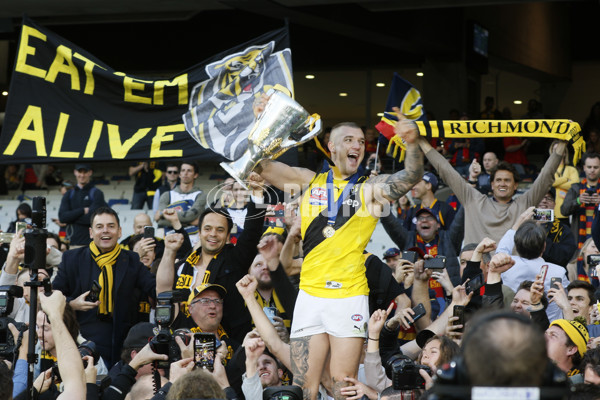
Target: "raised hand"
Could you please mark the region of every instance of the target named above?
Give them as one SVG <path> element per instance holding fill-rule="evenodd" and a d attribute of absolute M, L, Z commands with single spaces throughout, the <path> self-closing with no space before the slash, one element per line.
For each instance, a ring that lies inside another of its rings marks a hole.
<path fill-rule="evenodd" d="M 397 113 L 398 119 L 394 127 L 394 133 L 399 136 L 403 139 L 405 143 L 410 144 L 416 143 L 419 136 L 419 131 L 415 122 L 406 118 L 406 117 L 397 106 L 392 109 Z"/>

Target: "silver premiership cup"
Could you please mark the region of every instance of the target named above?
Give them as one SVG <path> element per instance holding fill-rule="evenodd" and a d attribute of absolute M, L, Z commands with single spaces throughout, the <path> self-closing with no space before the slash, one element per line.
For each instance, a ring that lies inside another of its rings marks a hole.
<path fill-rule="evenodd" d="M 263 112 L 258 118 L 248 137 L 248 148 L 241 158 L 232 162 L 223 162 L 219 164 L 239 183 L 247 189 L 245 181 L 259 162 L 264 159 L 274 159 L 289 149 L 306 142 L 321 132 L 321 120 L 318 114 L 309 115 L 303 107 L 290 97 L 279 90 L 272 89 L 266 94 L 270 96 Z"/>

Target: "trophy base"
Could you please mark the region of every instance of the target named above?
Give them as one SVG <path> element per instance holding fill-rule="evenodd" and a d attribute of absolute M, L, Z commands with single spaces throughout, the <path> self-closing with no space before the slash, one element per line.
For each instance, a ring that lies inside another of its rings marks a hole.
<path fill-rule="evenodd" d="M 244 189 L 249 190 L 249 188 L 244 180 L 243 180 L 238 176 L 238 172 L 227 163 L 221 161 L 220 165 L 223 169 L 241 185 Z"/>

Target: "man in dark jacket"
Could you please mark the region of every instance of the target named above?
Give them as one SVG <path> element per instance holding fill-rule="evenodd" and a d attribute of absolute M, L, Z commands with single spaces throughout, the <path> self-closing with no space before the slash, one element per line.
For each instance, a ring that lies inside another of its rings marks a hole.
<path fill-rule="evenodd" d="M 97 348 L 104 360 L 111 365 L 119 360 L 123 342 L 130 328 L 134 323 L 140 299 L 132 295 L 137 288 L 145 299 L 155 299 L 156 279 L 140 261 L 137 253 L 121 249 L 118 243 L 121 233 L 118 215 L 109 207 L 100 207 L 92 216 L 92 226 L 90 230 L 92 241 L 88 246 L 68 251 L 64 255 L 53 283 L 54 289 L 60 290 L 67 298 L 71 306 L 76 312 L 82 336 L 96 343 Z M 87 301 L 93 281 L 97 281 L 101 288 L 96 301 Z"/>
<path fill-rule="evenodd" d="M 59 211 L 59 220 L 63 223 L 68 224 L 67 229 L 67 235 L 71 249 L 83 246 L 87 246 L 90 242 L 89 227 L 90 229 L 90 217 L 94 212 L 98 208 L 106 205 L 102 191 L 96 188 L 91 182 L 93 171 L 89 164 L 76 164 L 74 172 L 77 182 L 73 189 L 68 191 L 63 195 Z"/>
<path fill-rule="evenodd" d="M 181 234 L 173 234 L 165 236 L 165 251 L 157 272 L 157 293 L 172 290 L 190 290 L 203 283 L 217 284 L 223 286 L 227 293 L 224 304 L 223 317 L 223 326 L 230 337 L 241 343 L 245 335 L 251 328 L 251 319 L 244 302 L 235 285 L 247 272 L 257 252 L 257 245 L 261 237 L 264 220 L 265 209 L 255 206 L 255 202 L 262 202 L 262 188 L 252 196 L 252 200 L 248 205 L 248 212 L 243 232 L 235 245 L 227 242 L 233 223 L 227 211 L 223 209 L 207 209 L 199 216 L 200 244 L 186 259 L 176 263 L 176 251 L 184 240 Z M 181 302 L 181 311 L 190 319 L 187 302 Z"/>
<path fill-rule="evenodd" d="M 446 268 L 452 282 L 455 286 L 461 284 L 458 257 L 462 240 L 464 235 L 464 209 L 459 210 L 452 223 L 447 230 L 441 230 L 439 220 L 436 213 L 427 208 L 422 208 L 416 212 L 416 230 L 410 230 L 405 229 L 401 222 L 392 214 L 380 219 L 384 227 L 390 237 L 401 250 L 406 250 L 410 248 L 417 247 L 421 249 L 424 253 L 434 257 L 439 255 L 447 257 L 446 264 Z"/>

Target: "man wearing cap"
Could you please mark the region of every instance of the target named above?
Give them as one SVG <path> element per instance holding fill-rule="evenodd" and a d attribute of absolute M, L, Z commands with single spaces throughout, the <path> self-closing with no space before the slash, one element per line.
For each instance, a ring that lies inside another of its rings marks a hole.
<path fill-rule="evenodd" d="M 227 294 L 226 290 L 222 285 L 207 283 L 201 283 L 193 288 L 187 300 L 188 308 L 191 318 L 185 318 L 185 315 L 179 311 L 179 307 L 175 308 L 176 317 L 170 327 L 174 330 L 182 328 L 188 328 L 194 333 L 213 333 L 220 342 L 226 341 L 227 354 L 224 358 L 229 360 L 237 348 L 239 343 L 230 338 L 221 324 L 223 317 L 223 308 L 224 300 Z"/>
<path fill-rule="evenodd" d="M 148 349 L 144 349 L 142 354 L 142 350 L 158 332 L 158 330 L 155 325 L 149 322 L 141 322 L 131 327 L 123 344 L 120 361 L 113 365 L 108 374 L 113 382 L 117 379 L 123 379 L 116 377 L 120 374 L 130 377 L 131 385 L 139 378 L 144 375 L 152 373 L 152 364 L 143 362 L 149 358 L 162 359 L 162 355 L 157 355 Z"/>
<path fill-rule="evenodd" d="M 390 237 L 400 249 L 408 249 L 413 247 L 417 247 L 425 253 L 434 257 L 439 255 L 446 257 L 446 268 L 451 279 L 455 286 L 460 284 L 460 275 L 458 257 L 463 236 L 464 207 L 460 209 L 452 223 L 447 230 L 440 230 L 441 224 L 439 220 L 439 213 L 429 208 L 421 208 L 416 211 L 415 217 L 416 223 L 415 229 L 409 231 L 391 214 L 385 217 L 381 218 L 382 225 Z"/>
<path fill-rule="evenodd" d="M 419 144 L 426 157 L 436 170 L 442 179 L 453 191 L 464 208 L 469 211 L 465 214 L 464 237 L 465 243 L 478 243 L 483 237 L 488 237 L 497 242 L 515 222 L 520 214 L 529 207 L 538 204 L 551 186 L 554 179 L 554 174 L 561 161 L 566 148 L 566 142 L 559 143 L 554 149 L 532 186 L 522 195 L 512 200 L 518 186 L 519 175 L 511 164 L 504 162 L 499 162 L 491 177 L 491 184 L 493 195 L 489 197 L 481 193 L 473 187 L 449 164 L 447 160 L 432 147 L 425 138 L 420 138 Z"/>
<path fill-rule="evenodd" d="M 395 271 L 397 266 L 398 266 L 400 258 L 400 251 L 399 249 L 394 247 L 389 249 L 385 251 L 382 258 L 383 258 L 385 262 L 392 270 L 393 271 Z"/>
<path fill-rule="evenodd" d="M 411 188 L 411 197 L 421 200 L 420 205 L 412 206 L 407 212 L 406 218 L 404 220 L 404 227 L 408 230 L 416 230 L 417 220 L 416 214 L 420 209 L 427 208 L 434 214 L 440 225 L 440 229 L 449 229 L 455 216 L 455 212 L 453 208 L 446 203 L 436 199 L 434 193 L 438 187 L 438 180 L 434 173 L 428 172 L 423 175 L 423 179 Z"/>
<path fill-rule="evenodd" d="M 90 217 L 96 209 L 102 206 L 106 206 L 103 193 L 91 183 L 91 179 L 93 172 L 90 164 L 75 164 L 74 173 L 77 183 L 73 189 L 68 191 L 63 195 L 60 206 L 58 215 L 61 222 L 67 224 L 67 236 L 69 243 L 71 249 L 88 245 L 90 242 L 89 230 L 91 221 Z"/>
<path fill-rule="evenodd" d="M 571 321 L 564 319 L 557 319 L 551 323 L 545 334 L 547 349 L 547 355 L 557 366 L 560 369 L 566 373 L 568 377 L 573 377 L 581 373 L 579 369 L 582 359 L 587 349 L 587 343 L 589 339 L 589 334 L 587 329 L 584 325 L 577 321 Z M 574 378 L 569 378 L 572 382 Z"/>

